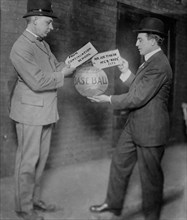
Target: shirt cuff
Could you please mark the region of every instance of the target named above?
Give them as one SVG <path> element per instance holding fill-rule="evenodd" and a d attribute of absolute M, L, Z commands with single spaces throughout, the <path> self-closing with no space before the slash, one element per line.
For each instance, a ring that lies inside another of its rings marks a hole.
<path fill-rule="evenodd" d="M 120 79 L 124 82 L 128 79 L 131 74 L 131 71 L 128 69 L 126 72 L 122 72 L 120 76 Z"/>
<path fill-rule="evenodd" d="M 109 99 L 110 105 L 111 103 L 111 98 L 112 96 L 110 94 Z"/>

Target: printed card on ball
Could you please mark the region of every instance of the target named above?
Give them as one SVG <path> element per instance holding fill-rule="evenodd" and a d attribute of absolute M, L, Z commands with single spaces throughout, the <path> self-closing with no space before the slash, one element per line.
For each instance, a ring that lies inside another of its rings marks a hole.
<path fill-rule="evenodd" d="M 65 61 L 66 64 L 70 64 L 70 66 L 75 68 L 79 66 L 91 58 L 96 54 L 98 53 L 98 52 L 93 45 L 89 42 L 88 43 L 74 53 L 68 56 L 66 60 Z"/>
<path fill-rule="evenodd" d="M 96 54 L 93 58 L 92 56 L 92 62 L 93 66 L 98 67 L 96 68 L 103 69 L 109 67 L 115 66 L 120 64 L 121 60 L 120 56 L 119 51 L 118 49 L 114 50 L 109 51 Z"/>

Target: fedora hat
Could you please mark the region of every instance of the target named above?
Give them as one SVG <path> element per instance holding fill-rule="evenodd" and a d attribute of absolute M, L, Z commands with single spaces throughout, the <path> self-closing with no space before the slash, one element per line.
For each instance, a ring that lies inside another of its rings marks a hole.
<path fill-rule="evenodd" d="M 27 13 L 22 17 L 25 18 L 31 16 L 46 16 L 48 17 L 57 18 L 53 13 L 51 0 L 28 0 L 27 3 Z"/>
<path fill-rule="evenodd" d="M 167 36 L 167 33 L 166 35 L 164 24 L 160 19 L 151 17 L 147 17 L 145 18 L 141 21 L 138 29 L 133 31 L 140 33 L 153 33 L 163 36 Z"/>

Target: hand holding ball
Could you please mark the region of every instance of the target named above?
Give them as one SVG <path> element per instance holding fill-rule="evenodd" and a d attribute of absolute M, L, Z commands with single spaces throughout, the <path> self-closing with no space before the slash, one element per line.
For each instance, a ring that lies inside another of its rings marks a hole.
<path fill-rule="evenodd" d="M 92 66 L 88 66 L 90 67 L 84 67 L 76 71 L 74 78 L 74 84 L 77 91 L 83 96 L 89 97 L 103 94 L 106 90 L 108 86 L 108 80 L 107 76 L 104 71 Z"/>

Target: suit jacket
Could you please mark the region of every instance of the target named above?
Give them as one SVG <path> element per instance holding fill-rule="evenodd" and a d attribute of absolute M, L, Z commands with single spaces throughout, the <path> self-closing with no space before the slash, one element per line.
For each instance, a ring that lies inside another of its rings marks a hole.
<path fill-rule="evenodd" d="M 131 74 L 130 81 L 130 85 L 128 93 L 123 94 L 119 95 L 113 95 L 111 98 L 111 103 L 114 109 L 124 109 L 130 111 L 126 124 L 130 130 L 135 143 L 142 146 L 156 146 L 165 144 L 167 142 L 169 135 L 169 126 L 168 101 L 172 79 L 172 71 L 168 60 L 163 51 L 159 51 L 148 59 L 141 68 L 139 68 L 134 78 L 133 78 Z"/>
<path fill-rule="evenodd" d="M 12 94 L 10 110 L 10 118 L 18 122 L 33 125 L 44 125 L 56 122 L 59 118 L 57 107 L 57 88 L 63 86 L 64 80 L 64 76 L 61 71 L 65 63 L 59 63 L 54 56 L 51 51 L 48 44 L 45 41 L 41 42 L 36 39 L 33 35 L 26 31 L 17 39 L 17 40 L 14 44 L 11 51 L 10 58 L 18 77 L 18 79 Z"/>

